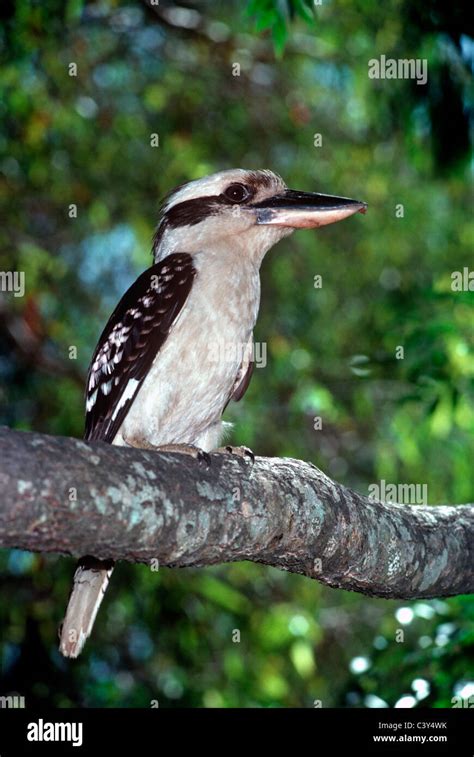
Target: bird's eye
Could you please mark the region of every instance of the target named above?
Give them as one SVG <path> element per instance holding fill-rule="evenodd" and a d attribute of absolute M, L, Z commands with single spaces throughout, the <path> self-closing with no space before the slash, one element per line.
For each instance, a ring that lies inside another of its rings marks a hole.
<path fill-rule="evenodd" d="M 244 185 L 239 183 L 235 183 L 228 186 L 224 192 L 224 196 L 229 200 L 234 203 L 240 203 L 246 200 L 250 195 L 248 188 Z"/>

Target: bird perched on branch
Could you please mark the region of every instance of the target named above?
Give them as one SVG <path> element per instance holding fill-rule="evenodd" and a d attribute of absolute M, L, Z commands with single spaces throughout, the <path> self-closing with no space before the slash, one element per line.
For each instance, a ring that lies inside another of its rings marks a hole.
<path fill-rule="evenodd" d="M 225 170 L 178 187 L 165 198 L 153 244 L 154 265 L 140 275 L 115 308 L 99 340 L 89 368 L 86 393 L 86 440 L 100 440 L 123 446 L 181 452 L 209 462 L 208 452 L 216 448 L 223 433 L 222 415 L 229 401 L 242 398 L 252 375 L 253 330 L 257 318 L 260 296 L 259 268 L 268 249 L 298 228 L 313 228 L 333 223 L 366 209 L 366 204 L 352 199 L 288 189 L 281 178 L 269 170 Z M 89 635 L 113 569 L 113 562 L 86 557 L 79 561 L 67 610 L 60 633 L 60 651 L 67 657 L 77 657 Z M 247 455 L 246 449 L 227 447 L 228 452 Z"/>

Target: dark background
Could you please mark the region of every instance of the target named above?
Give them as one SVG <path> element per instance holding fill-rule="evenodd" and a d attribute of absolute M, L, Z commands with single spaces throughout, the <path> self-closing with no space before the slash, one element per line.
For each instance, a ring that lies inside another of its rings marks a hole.
<path fill-rule="evenodd" d="M 151 263 L 150 248 L 160 198 L 178 183 L 229 167 L 272 168 L 295 188 L 357 197 L 369 202 L 369 212 L 338 225 L 294 235 L 269 254 L 262 268 L 262 306 L 255 337 L 267 345 L 267 367 L 256 371 L 244 401 L 227 409 L 226 419 L 236 423 L 232 442 L 247 444 L 259 454 L 296 457 L 314 462 L 333 478 L 366 494 L 372 482 L 427 484 L 430 504 L 467 502 L 473 499 L 474 416 L 473 291 L 453 292 L 450 274 L 472 264 L 473 219 L 469 173 L 469 118 L 467 92 L 471 80 L 473 43 L 467 4 L 408 0 L 341 0 L 316 7 L 305 1 L 165 2 L 152 9 L 139 1 L 20 0 L 2 5 L 0 100 L 0 269 L 26 272 L 25 297 L 0 292 L 0 422 L 11 427 L 61 435 L 82 435 L 84 375 L 95 343 L 116 301 L 141 270 Z M 56 630 L 65 610 L 74 560 L 5 550 L 0 553 L 1 694 L 19 692 L 29 705 L 149 707 L 154 699 L 162 706 L 294 706 L 392 707 L 401 700 L 408 706 L 450 707 L 454 694 L 473 695 L 473 598 L 408 602 L 384 601 L 326 588 L 306 578 L 247 563 L 195 570 L 150 570 L 143 566 L 119 564 L 84 655 L 71 663 L 58 654 Z M 368 60 L 382 56 L 428 59 L 428 82 L 369 79 Z M 404 346 L 404 360 L 395 359 L 396 346 Z M 318 273 L 324 278 L 321 290 L 312 285 Z M 323 430 L 314 430 L 314 417 L 322 417 Z M 149 146 L 154 133 L 159 134 L 159 148 Z M 322 134 L 322 147 L 314 147 L 314 134 Z M 69 205 L 77 205 L 77 218 L 69 218 Z M 233 630 L 240 629 L 241 643 L 232 642 Z M 77 76 L 68 75 L 71 62 L 77 64 Z"/>

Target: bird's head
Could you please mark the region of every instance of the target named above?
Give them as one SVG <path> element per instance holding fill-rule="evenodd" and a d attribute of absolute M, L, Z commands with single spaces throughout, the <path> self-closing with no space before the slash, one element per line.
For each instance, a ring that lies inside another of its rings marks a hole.
<path fill-rule="evenodd" d="M 347 198 L 288 189 L 281 177 L 269 170 L 254 170 L 232 169 L 219 172 L 177 187 L 164 200 L 161 211 L 161 218 L 155 234 L 153 250 L 155 262 L 176 251 L 196 253 L 233 246 L 260 262 L 265 252 L 283 237 L 300 228 L 314 228 L 342 220 L 358 212 L 366 212 L 366 203 Z"/>

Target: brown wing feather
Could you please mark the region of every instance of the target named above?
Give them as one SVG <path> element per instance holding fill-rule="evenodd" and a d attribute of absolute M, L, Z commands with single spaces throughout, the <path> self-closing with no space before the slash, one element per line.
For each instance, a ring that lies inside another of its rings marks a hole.
<path fill-rule="evenodd" d="M 231 392 L 224 407 L 223 412 L 231 400 L 238 401 L 243 397 L 249 385 L 254 370 L 255 364 L 253 357 L 253 333 L 249 339 L 244 352 L 242 362 L 240 366 Z"/>
<path fill-rule="evenodd" d="M 230 398 L 236 402 L 238 402 L 244 395 L 250 383 L 254 369 L 255 365 L 254 361 L 251 359 L 246 370 L 245 374 L 241 377 L 240 382 L 235 388 Z"/>
<path fill-rule="evenodd" d="M 139 390 L 158 352 L 164 343 L 173 324 L 187 299 L 196 274 L 191 255 L 184 253 L 173 253 L 144 272 L 127 291 L 113 312 L 99 340 L 88 372 L 86 392 L 86 408 L 85 439 L 112 442 Z"/>

